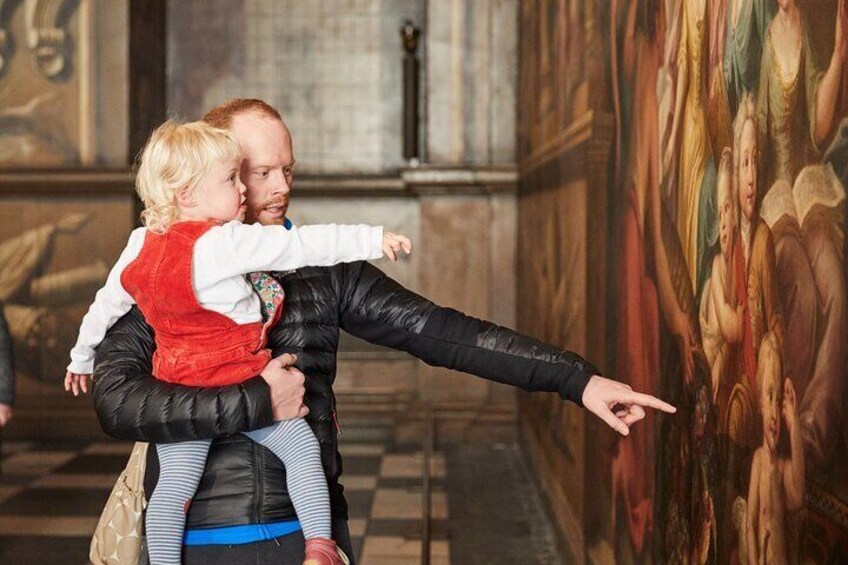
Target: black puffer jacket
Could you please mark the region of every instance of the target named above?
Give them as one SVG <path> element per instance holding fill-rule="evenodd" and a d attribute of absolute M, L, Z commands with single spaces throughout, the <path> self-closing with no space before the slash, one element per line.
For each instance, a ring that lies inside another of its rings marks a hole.
<path fill-rule="evenodd" d="M 347 518 L 347 509 L 339 479 L 342 469 L 334 423 L 335 400 L 332 389 L 340 329 L 374 343 L 404 350 L 430 364 L 460 370 L 532 391 L 554 391 L 579 404 L 587 381 L 597 370 L 578 356 L 448 308 L 439 307 L 403 287 L 368 263 L 358 262 L 327 268 L 306 268 L 278 276 L 287 294 L 282 320 L 271 332 L 269 342 L 275 356 L 287 352 L 298 354 L 297 366 L 307 376 L 305 401 L 310 410 L 307 419 L 320 442 L 324 467 L 329 481 L 334 518 Z M 152 377 L 150 359 L 154 348 L 153 333 L 135 308 L 111 329 L 96 353 L 94 399 L 101 427 L 115 438 L 163 443 L 217 437 L 210 450 L 206 470 L 189 512 L 188 528 L 275 522 L 296 516 L 287 494 L 284 468 L 274 455 L 238 433 L 272 424 L 269 388 L 260 376 L 230 387 L 199 389 L 161 382 Z"/>

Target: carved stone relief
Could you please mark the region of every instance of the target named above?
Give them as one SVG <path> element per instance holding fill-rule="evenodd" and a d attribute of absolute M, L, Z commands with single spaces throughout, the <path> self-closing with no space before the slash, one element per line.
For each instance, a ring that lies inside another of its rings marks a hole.
<path fill-rule="evenodd" d="M 67 32 L 61 24 L 62 15 L 75 3 L 68 0 L 25 0 L 26 41 L 29 49 L 35 58 L 39 69 L 46 78 L 53 79 L 59 76 L 65 68 L 68 55 L 66 51 L 67 45 Z"/>

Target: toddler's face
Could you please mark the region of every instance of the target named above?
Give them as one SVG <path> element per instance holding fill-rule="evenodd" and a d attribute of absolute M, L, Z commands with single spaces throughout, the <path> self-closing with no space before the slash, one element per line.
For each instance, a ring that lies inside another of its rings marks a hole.
<path fill-rule="evenodd" d="M 754 217 L 757 192 L 757 161 L 758 157 L 756 132 L 753 121 L 747 120 L 743 127 L 740 143 L 740 155 L 738 175 L 739 202 L 741 211 L 749 221 Z"/>
<path fill-rule="evenodd" d="M 762 375 L 763 380 L 762 384 L 761 405 L 763 421 L 763 433 L 765 441 L 771 452 L 775 452 L 780 438 L 782 395 L 783 389 L 777 363 L 769 361 Z"/>
<path fill-rule="evenodd" d="M 243 221 L 246 209 L 245 202 L 245 187 L 239 176 L 241 165 L 240 159 L 227 162 L 215 163 L 210 170 L 201 180 L 196 188 L 195 197 L 197 204 L 197 213 L 205 218 L 225 222 L 236 220 Z"/>
<path fill-rule="evenodd" d="M 729 258 L 732 247 L 735 224 L 735 216 L 734 203 L 730 193 L 730 180 L 726 174 L 719 177 L 717 185 L 717 197 L 719 210 L 719 235 L 721 251 L 725 258 Z"/>

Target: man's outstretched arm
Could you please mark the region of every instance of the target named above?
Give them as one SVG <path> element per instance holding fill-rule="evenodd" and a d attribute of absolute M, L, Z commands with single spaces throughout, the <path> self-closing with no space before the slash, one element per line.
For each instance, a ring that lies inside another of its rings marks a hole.
<path fill-rule="evenodd" d="M 152 331 L 137 308 L 134 308 L 111 328 L 97 350 L 94 371 L 95 383 L 93 391 L 95 409 L 103 430 L 108 434 L 119 439 L 165 443 L 198 439 L 207 439 L 272 425 L 272 391 L 264 377 L 255 377 L 238 385 L 210 388 L 197 388 L 161 382 L 152 376 L 151 360 L 155 345 Z"/>
<path fill-rule="evenodd" d="M 528 391 L 557 392 L 563 398 L 585 407 L 600 417 L 618 432 L 627 435 L 629 426 L 644 417 L 643 406 L 673 412 L 673 407 L 650 396 L 634 392 L 629 386 L 600 376 L 598 369 L 578 355 L 483 320 L 475 319 L 453 309 L 440 307 L 405 288 L 368 263 L 353 263 L 344 266 L 341 311 L 341 328 L 371 342 L 406 351 L 429 364 L 466 372 L 497 382 L 513 385 Z"/>

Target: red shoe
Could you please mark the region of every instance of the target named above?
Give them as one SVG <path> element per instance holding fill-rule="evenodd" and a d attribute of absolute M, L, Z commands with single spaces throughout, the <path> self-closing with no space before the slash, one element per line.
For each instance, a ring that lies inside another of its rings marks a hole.
<path fill-rule="evenodd" d="M 336 542 L 331 539 L 323 538 L 306 539 L 305 559 L 302 565 L 349 565 L 349 561 L 342 551 L 338 549 Z"/>

